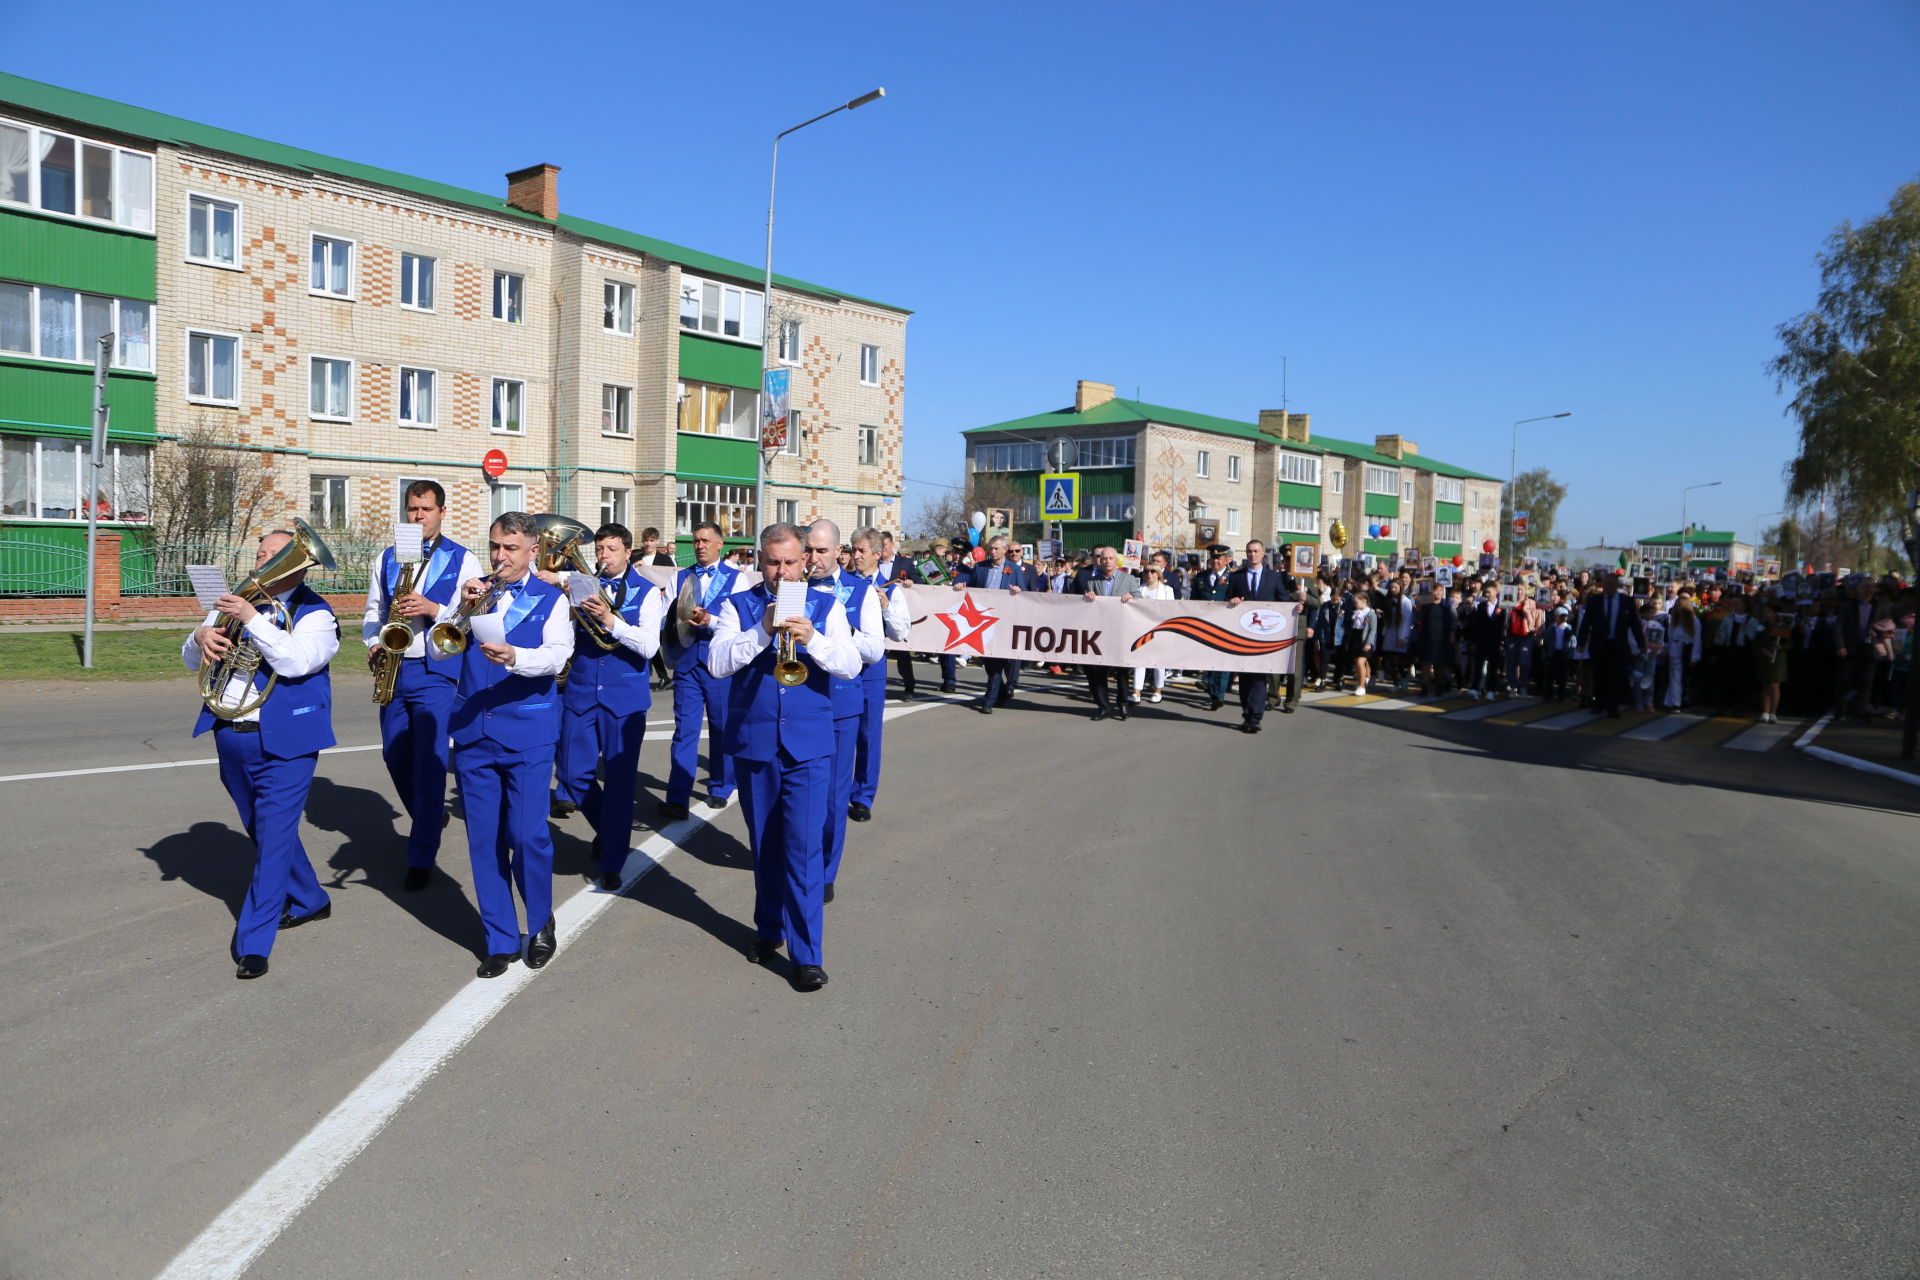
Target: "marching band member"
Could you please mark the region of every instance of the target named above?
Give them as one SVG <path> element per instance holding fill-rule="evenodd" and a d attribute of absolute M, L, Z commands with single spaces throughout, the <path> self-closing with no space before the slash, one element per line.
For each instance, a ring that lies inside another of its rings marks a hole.
<path fill-rule="evenodd" d="M 594 845 L 601 889 L 617 890 L 630 846 L 639 757 L 646 730 L 646 714 L 651 704 L 649 663 L 660 647 L 665 594 L 631 566 L 631 534 L 623 525 L 608 522 L 594 534 L 601 589 L 577 607 L 617 643 L 607 650 L 576 619 L 573 663 L 564 691 L 562 734 L 558 758 L 556 800 L 581 808 L 595 831 Z M 594 781 L 595 765 L 606 760 L 605 786 Z"/>
<path fill-rule="evenodd" d="M 288 629 L 282 630 L 273 612 L 259 612 L 250 601 L 231 592 L 220 597 L 203 625 L 190 634 L 181 648 L 188 669 L 226 658 L 234 642 L 221 631 L 226 618 L 240 622 L 263 659 L 251 685 L 263 689 L 270 670 L 279 680 L 263 705 L 231 720 L 216 717 L 204 706 L 194 728 L 194 737 L 213 729 L 221 779 L 256 850 L 256 863 L 248 893 L 237 918 L 232 947 L 237 979 L 264 976 L 277 931 L 330 917 L 330 899 L 319 883 L 299 837 L 299 827 L 315 771 L 318 751 L 333 745 L 329 664 L 339 648 L 338 620 L 325 600 L 305 586 L 305 572 L 287 578 L 275 597 L 288 611 Z M 255 567 L 263 566 L 294 539 L 293 533 L 278 529 L 261 538 Z M 223 689 L 215 698 L 233 701 Z"/>
<path fill-rule="evenodd" d="M 436 481 L 420 480 L 409 484 L 405 493 L 406 521 L 422 526 L 422 563 L 411 592 L 394 600 L 403 571 L 389 546 L 374 565 L 362 625 L 371 669 L 381 662 L 380 631 L 395 610 L 415 627 L 415 636 L 402 658 L 392 701 L 381 708 L 382 757 L 410 821 L 404 889 L 419 891 L 430 884 L 446 818 L 445 789 L 449 762 L 448 723 L 461 663 L 457 656 L 441 656 L 428 645 L 425 631 L 457 610 L 460 583 L 481 576 L 480 564 L 470 551 L 441 534 L 446 511 L 444 489 Z"/>
<path fill-rule="evenodd" d="M 878 554 L 877 579 L 884 583 L 905 582 L 923 585 L 924 577 L 909 556 L 898 554 L 895 539 L 891 531 L 880 534 L 880 544 L 875 549 Z M 901 700 L 911 702 L 916 696 L 916 683 L 913 653 L 902 651 L 896 656 L 896 668 L 902 686 Z"/>
<path fill-rule="evenodd" d="M 514 902 L 515 885 L 519 888 L 527 924 L 526 964 L 537 969 L 549 961 L 557 946 L 552 915 L 552 845 L 548 825 L 548 787 L 562 718 L 554 679 L 574 650 L 563 592 L 530 573 L 538 536 L 532 516 L 514 511 L 496 518 L 489 531 L 493 583 L 475 577 L 463 585 L 466 599 L 476 601 L 496 586 L 505 625 L 505 643 L 483 643 L 473 635 L 463 654 L 456 700 L 450 717 L 454 764 L 463 798 L 475 894 L 485 930 L 486 956 L 476 973 L 483 978 L 499 977 L 520 952 L 521 932 Z"/>
<path fill-rule="evenodd" d="M 722 748 L 727 712 L 727 686 L 711 673 L 709 662 L 713 611 L 733 594 L 739 569 L 722 561 L 724 534 L 717 524 L 703 521 L 693 529 L 694 564 L 679 571 L 674 580 L 673 599 L 677 602 L 690 577 L 695 583 L 698 602 L 691 618 L 692 642 L 684 648 L 679 645 L 676 624 L 670 619 L 663 628 L 664 650 L 673 673 L 674 728 L 668 786 L 657 812 L 665 819 L 687 818 L 698 761 L 700 730 L 704 719 L 708 732 L 708 804 L 725 808 L 735 789 L 734 764 Z"/>
<path fill-rule="evenodd" d="M 866 664 L 861 676 L 865 700 L 855 752 L 853 782 L 847 810 L 848 819 L 864 822 L 870 819 L 881 771 L 887 666 L 883 655 L 880 661 Z M 884 537 L 871 527 L 856 531 L 851 545 L 854 573 L 870 583 L 886 602 L 882 620 L 885 639 L 903 643 L 910 639 L 911 619 L 907 596 L 900 581 L 883 577 L 878 553 Z"/>
<path fill-rule="evenodd" d="M 715 680 L 732 678 L 724 748 L 735 758 L 754 860 L 756 941 L 747 954 L 751 962 L 765 965 L 785 942 L 795 968 L 791 981 L 801 991 L 817 990 L 829 980 L 822 964 L 824 868 L 823 838 L 835 747 L 832 682 L 854 679 L 861 667 L 846 615 L 834 592 L 808 590 L 802 614 L 779 619 L 771 616 L 779 583 L 804 580 L 803 537 L 793 524 L 767 525 L 759 538 L 762 584 L 730 596 L 715 613 L 707 665 Z M 805 678 L 790 686 L 775 679 L 777 654 L 787 640 Z"/>

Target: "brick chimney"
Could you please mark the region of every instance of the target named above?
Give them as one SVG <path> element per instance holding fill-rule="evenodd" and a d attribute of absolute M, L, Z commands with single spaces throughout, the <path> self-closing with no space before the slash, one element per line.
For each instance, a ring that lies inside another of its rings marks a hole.
<path fill-rule="evenodd" d="M 1375 451 L 1398 460 L 1419 455 L 1417 444 L 1397 434 L 1376 435 Z"/>
<path fill-rule="evenodd" d="M 1284 442 L 1305 444 L 1311 442 L 1310 414 L 1294 413 L 1282 410 L 1261 410 L 1258 417 L 1258 426 L 1261 432 Z"/>
<path fill-rule="evenodd" d="M 1079 380 L 1076 385 L 1074 408 L 1075 413 L 1082 413 L 1115 399 L 1115 389 L 1113 385 L 1083 380 Z"/>
<path fill-rule="evenodd" d="M 508 173 L 507 203 L 511 206 L 550 220 L 558 218 L 557 177 L 559 166 L 542 163 Z"/>

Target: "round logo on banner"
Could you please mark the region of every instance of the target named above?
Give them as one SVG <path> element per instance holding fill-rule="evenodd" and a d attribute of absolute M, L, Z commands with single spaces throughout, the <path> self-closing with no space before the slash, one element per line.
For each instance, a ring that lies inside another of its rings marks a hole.
<path fill-rule="evenodd" d="M 1237 623 L 1241 629 L 1251 635 L 1261 637 L 1273 635 L 1283 630 L 1286 624 L 1285 615 L 1278 611 L 1255 609 L 1238 616 Z"/>

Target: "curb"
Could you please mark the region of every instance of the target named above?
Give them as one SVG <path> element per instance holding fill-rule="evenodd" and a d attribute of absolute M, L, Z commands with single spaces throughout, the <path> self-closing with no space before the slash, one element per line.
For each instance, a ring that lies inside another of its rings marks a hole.
<path fill-rule="evenodd" d="M 1815 723 L 1794 742 L 1794 748 L 1809 756 L 1855 770 L 1888 778 L 1911 785 L 1920 786 L 1920 774 L 1904 771 L 1814 745 L 1813 741 L 1832 721 L 1834 714 L 1830 712 Z"/>

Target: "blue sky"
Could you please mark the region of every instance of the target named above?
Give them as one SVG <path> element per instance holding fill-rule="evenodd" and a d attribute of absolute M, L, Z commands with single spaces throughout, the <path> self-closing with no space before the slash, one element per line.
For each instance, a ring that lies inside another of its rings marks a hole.
<path fill-rule="evenodd" d="M 83 40 L 58 7 L 8 5 L 0 13 L 0 65 L 13 72 L 267 137 L 482 190 L 504 189 L 503 172 L 540 160 L 560 164 L 563 208 L 664 238 L 758 263 L 772 134 L 878 84 L 889 98 L 795 134 L 783 148 L 776 268 L 909 307 L 907 503 L 959 479 L 962 428 L 1065 406 L 1078 377 L 1111 382 L 1147 401 L 1247 420 L 1279 404 L 1284 355 L 1290 406 L 1345 439 L 1402 431 L 1435 457 L 1502 475 L 1513 420 L 1572 409 L 1575 418 L 1521 428 L 1520 468 L 1545 465 L 1570 487 L 1560 527 L 1575 542 L 1627 539 L 1678 525 L 1682 486 L 1720 479 L 1688 500 L 1690 517 L 1749 536 L 1779 500 L 1795 432 L 1765 371 L 1777 325 L 1813 303 L 1819 245 L 1842 220 L 1872 217 L 1920 168 L 1920 6 L 1907 1 L 1439 5 L 1123 4 L 528 6 L 479 0 L 463 6 L 249 7 L 209 45 L 185 12 L 147 5 L 96 5 Z"/>

